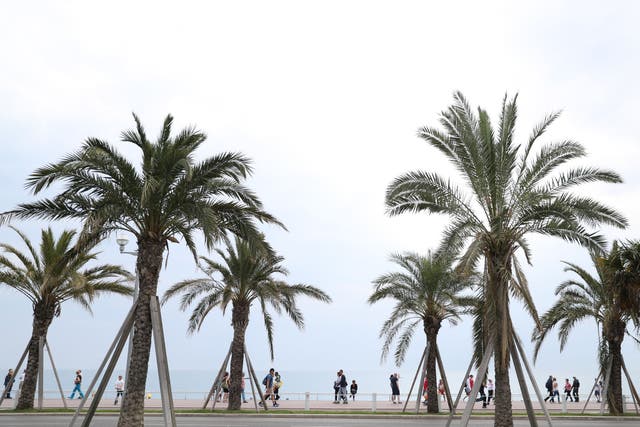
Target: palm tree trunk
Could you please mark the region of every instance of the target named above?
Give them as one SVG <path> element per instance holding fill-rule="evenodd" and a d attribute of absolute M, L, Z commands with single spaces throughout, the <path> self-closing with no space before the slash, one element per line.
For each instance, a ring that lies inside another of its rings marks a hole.
<path fill-rule="evenodd" d="M 428 398 L 427 411 L 429 413 L 438 413 L 439 411 L 437 388 L 436 354 L 437 336 L 440 326 L 440 322 L 436 320 L 429 322 L 425 319 L 425 332 L 427 336 L 427 340 L 429 345 L 429 352 L 427 356 L 426 367 L 428 384 L 427 385 L 427 394 Z M 431 323 L 428 326 L 427 323 Z"/>
<path fill-rule="evenodd" d="M 241 386 L 243 375 L 244 345 L 245 341 L 245 334 L 249 321 L 250 305 L 245 302 L 237 302 L 233 304 L 232 317 L 232 324 L 234 331 L 233 339 L 231 349 L 231 359 L 230 376 L 231 382 L 229 390 L 229 397 L 228 410 L 237 410 L 241 409 Z"/>
<path fill-rule="evenodd" d="M 621 346 L 624 335 L 624 327 L 621 332 L 618 327 L 618 331 L 619 336 L 615 336 L 608 340 L 609 354 L 612 360 L 611 374 L 607 390 L 608 390 L 606 398 L 608 399 L 609 411 L 611 415 L 621 415 L 624 411 L 623 405 L 622 386 L 621 361 Z"/>
<path fill-rule="evenodd" d="M 150 309 L 150 299 L 157 294 L 157 286 L 165 244 L 160 241 L 148 239 L 140 239 L 138 243 L 137 269 L 139 282 L 139 292 L 134 317 L 134 330 L 131 357 L 126 379 L 126 393 L 118 423 L 118 427 L 142 427 L 144 423 L 144 400 L 152 333 L 152 329 Z"/>
<path fill-rule="evenodd" d="M 510 278 L 511 266 L 508 254 L 497 253 L 486 256 L 487 270 L 488 275 L 486 300 L 489 311 L 489 318 L 494 320 L 488 326 L 490 335 L 494 335 L 495 343 L 494 355 L 495 377 L 495 427 L 513 427 L 512 403 L 509 374 L 510 356 L 509 349 L 512 344 L 511 335 L 511 323 L 509 311 L 509 301 L 508 286 Z M 483 381 L 479 377 L 477 381 Z"/>
<path fill-rule="evenodd" d="M 55 306 L 48 307 L 41 301 L 34 307 L 34 318 L 32 328 L 32 335 L 29 343 L 28 360 L 25 372 L 22 388 L 16 409 L 33 409 L 34 405 L 34 399 L 37 382 L 39 364 L 43 362 L 39 360 L 39 341 L 40 337 L 46 338 L 47 333 L 54 316 Z M 14 376 L 19 377 L 19 373 L 17 371 Z"/>

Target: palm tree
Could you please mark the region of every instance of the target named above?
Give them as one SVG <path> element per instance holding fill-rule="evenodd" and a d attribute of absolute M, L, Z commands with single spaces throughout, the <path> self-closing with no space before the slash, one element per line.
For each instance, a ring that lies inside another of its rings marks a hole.
<path fill-rule="evenodd" d="M 192 128 L 186 128 L 175 136 L 171 136 L 173 117 L 167 115 L 157 142 L 150 142 L 138 118 L 135 114 L 136 129 L 122 132 L 122 141 L 134 145 L 141 153 L 140 169 L 136 168 L 109 143 L 95 138 L 88 138 L 81 148 L 56 163 L 44 166 L 31 174 L 26 184 L 36 195 L 58 181 L 64 186 L 62 192 L 53 198 L 22 204 L 1 216 L 0 222 L 8 222 L 12 217 L 51 219 L 77 218 L 83 220 L 84 228 L 81 238 L 95 234 L 106 235 L 117 230 L 131 232 L 137 240 L 138 252 L 136 265 L 139 282 L 139 295 L 135 306 L 133 343 L 127 378 L 126 395 L 118 423 L 119 427 L 143 425 L 144 397 L 150 351 L 152 328 L 150 317 L 150 300 L 157 296 L 157 285 L 165 251 L 170 242 L 177 242 L 181 237 L 197 260 L 195 233 L 201 232 L 206 247 L 210 249 L 229 232 L 250 238 L 258 234 L 255 221 L 280 224 L 274 217 L 264 211 L 258 197 L 241 183 L 251 172 L 250 160 L 240 153 L 223 153 L 195 162 L 195 152 L 206 140 L 205 134 Z"/>
<path fill-rule="evenodd" d="M 578 276 L 579 280 L 568 280 L 560 284 L 554 293 L 559 296 L 557 302 L 541 317 L 541 327 L 534 329 L 533 336 L 535 343 L 535 357 L 537 357 L 542 343 L 550 331 L 558 325 L 558 337 L 560 341 L 560 351 L 564 349 L 570 333 L 577 324 L 590 318 L 595 320 L 598 331 L 599 347 L 599 361 L 601 372 L 605 372 L 610 361 L 612 365 L 611 376 L 607 385 L 610 414 L 619 414 L 623 412 L 621 364 L 621 345 L 627 332 L 627 325 L 631 317 L 622 310 L 623 285 L 617 280 L 621 247 L 615 241 L 608 253 L 590 253 L 597 274 L 596 278 L 584 269 L 575 264 L 566 262 L 565 271 L 572 272 Z"/>
<path fill-rule="evenodd" d="M 421 325 L 430 349 L 427 359 L 426 369 L 428 384 L 427 392 L 429 396 L 437 396 L 436 357 L 437 337 L 443 322 L 447 320 L 455 326 L 463 309 L 459 304 L 459 292 L 470 285 L 470 281 L 452 271 L 453 258 L 445 255 L 433 255 L 429 252 L 428 256 L 422 256 L 416 253 L 392 254 L 391 261 L 400 267 L 402 271 L 384 274 L 374 281 L 374 291 L 367 301 L 372 304 L 385 299 L 390 299 L 396 302 L 393 311 L 380 330 L 380 336 L 384 341 L 381 360 L 385 360 L 393 343 L 397 339 L 395 354 L 395 361 L 398 366 L 402 364 L 416 329 Z M 437 398 L 430 398 L 428 402 L 427 411 L 435 413 L 439 411 Z"/>
<path fill-rule="evenodd" d="M 204 265 L 200 267 L 208 277 L 183 281 L 174 285 L 166 291 L 163 297 L 163 303 L 172 297 L 182 294 L 180 306 L 181 310 L 187 310 L 198 297 L 202 297 L 195 305 L 189 321 L 188 332 L 192 333 L 200 329 L 207 315 L 218 306 L 224 314 L 230 303 L 232 308 L 231 323 L 234 331 L 231 352 L 230 384 L 228 410 L 240 409 L 241 405 L 240 393 L 243 374 L 243 365 L 245 341 L 245 333 L 248 326 L 251 308 L 254 303 L 259 306 L 262 313 L 272 360 L 274 355 L 273 346 L 273 318 L 268 309 L 268 305 L 277 313 L 285 312 L 294 323 L 301 329 L 304 325 L 303 313 L 297 308 L 296 299 L 299 295 L 307 296 L 324 302 L 331 302 L 330 297 L 318 288 L 303 284 L 289 285 L 277 276 L 285 276 L 289 273 L 282 265 L 284 258 L 275 254 L 261 245 L 236 238 L 234 247 L 230 242 L 226 246 L 226 252 L 219 249 L 215 251 L 223 261 L 221 263 L 205 257 L 200 257 Z"/>
<path fill-rule="evenodd" d="M 16 409 L 33 409 L 39 363 L 39 341 L 41 337 L 45 339 L 53 319 L 61 314 L 61 306 L 66 301 L 72 299 L 91 312 L 91 304 L 97 296 L 107 293 L 132 295 L 132 288 L 124 283 L 131 280 L 130 274 L 118 266 L 105 264 L 91 267 L 86 265 L 96 259 L 97 253 L 91 252 L 100 241 L 94 239 L 73 243 L 76 231 L 63 231 L 57 239 L 50 228 L 42 230 L 40 247 L 38 252 L 24 233 L 12 227 L 22 240 L 27 249 L 26 253 L 6 243 L 0 243 L 0 248 L 3 253 L 0 257 L 0 283 L 9 286 L 24 295 L 32 303 L 33 313 L 32 335 L 28 345 L 28 358 L 22 391 Z"/>
<path fill-rule="evenodd" d="M 568 192 L 574 187 L 591 182 L 622 182 L 616 173 L 592 167 L 580 167 L 557 172 L 558 168 L 569 161 L 585 156 L 585 150 L 580 144 L 567 140 L 548 144 L 535 151 L 534 146 L 559 114 L 548 115 L 533 131 L 528 140 L 521 145 L 513 141 L 517 114 L 516 97 L 503 100 L 498 127 L 494 129 L 486 109 L 473 110 L 460 92 L 454 94 L 454 103 L 442 113 L 440 121 L 444 131 L 431 127 L 420 128 L 417 135 L 443 153 L 456 168 L 470 193 L 434 172 L 413 171 L 396 178 L 388 187 L 386 197 L 387 214 L 394 215 L 410 212 L 440 213 L 451 216 L 451 222 L 444 233 L 442 248 L 455 253 L 463 252 L 462 261 L 464 269 L 475 268 L 481 258 L 484 262 L 486 308 L 489 313 L 487 327 L 495 344 L 496 406 L 495 426 L 513 426 L 509 378 L 510 351 L 513 332 L 509 309 L 509 291 L 526 300 L 531 299 L 526 289 L 520 287 L 514 277 L 519 276 L 516 254 L 521 250 L 528 262 L 531 254 L 526 238 L 530 233 L 554 236 L 595 249 L 600 248 L 604 243 L 601 236 L 584 228 L 602 223 L 624 228 L 628 222 L 619 213 L 593 199 Z"/>

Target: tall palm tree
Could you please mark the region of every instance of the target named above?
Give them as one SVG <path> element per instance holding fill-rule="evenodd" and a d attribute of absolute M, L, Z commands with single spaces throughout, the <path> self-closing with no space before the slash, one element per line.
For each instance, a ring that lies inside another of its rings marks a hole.
<path fill-rule="evenodd" d="M 296 298 L 301 295 L 325 302 L 331 302 L 330 297 L 320 289 L 309 285 L 301 284 L 289 285 L 277 276 L 287 276 L 288 270 L 281 264 L 285 259 L 260 245 L 237 238 L 234 245 L 227 243 L 225 251 L 219 249 L 215 251 L 223 261 L 219 262 L 205 257 L 201 257 L 203 264 L 201 268 L 207 277 L 179 282 L 166 291 L 163 297 L 163 303 L 172 297 L 182 294 L 180 307 L 183 311 L 189 308 L 196 298 L 202 297 L 195 305 L 189 321 L 188 332 L 192 333 L 200 329 L 207 315 L 217 306 L 224 314 L 230 303 L 232 312 L 231 323 L 234 331 L 231 349 L 230 387 L 228 409 L 233 410 L 241 408 L 240 394 L 243 371 L 245 333 L 249 323 L 249 317 L 252 305 L 256 304 L 261 309 L 267 334 L 271 357 L 273 360 L 273 318 L 268 309 L 269 305 L 276 313 L 285 312 L 300 329 L 304 327 L 304 318 L 296 303 Z"/>
<path fill-rule="evenodd" d="M 264 211 L 258 197 L 241 183 L 251 172 L 250 160 L 240 153 L 221 153 L 196 162 L 196 151 L 206 140 L 206 134 L 189 127 L 172 137 L 172 116 L 167 116 L 158 139 L 152 143 L 135 114 L 136 129 L 122 132 L 122 141 L 136 147 L 141 153 L 140 167 L 136 168 L 109 143 L 95 138 L 88 138 L 80 149 L 59 161 L 36 170 L 28 177 L 27 185 L 36 195 L 59 181 L 63 186 L 62 192 L 52 198 L 21 204 L 17 208 L 2 215 L 0 222 L 9 221 L 12 217 L 51 219 L 77 218 L 84 221 L 83 237 L 95 234 L 105 235 L 120 229 L 131 233 L 137 238 L 138 252 L 136 265 L 139 281 L 139 293 L 135 309 L 133 343 L 127 378 L 126 396 L 117 424 L 121 426 L 143 426 L 144 395 L 149 361 L 152 330 L 149 300 L 157 296 L 157 286 L 164 254 L 170 242 L 177 242 L 180 237 L 197 259 L 195 233 L 201 233 L 206 247 L 210 249 L 229 232 L 251 238 L 258 234 L 255 221 L 280 224 L 277 219 Z"/>
<path fill-rule="evenodd" d="M 585 150 L 579 143 L 568 140 L 548 144 L 534 150 L 542 135 L 557 117 L 557 113 L 548 116 L 537 126 L 523 144 L 516 143 L 514 137 L 517 112 L 517 96 L 503 101 L 498 126 L 495 130 L 485 109 L 473 110 L 461 93 L 456 92 L 453 104 L 441 113 L 440 122 L 444 130 L 426 126 L 418 131 L 418 136 L 443 153 L 458 171 L 467 190 L 433 172 L 413 171 L 398 177 L 389 185 L 386 195 L 387 214 L 394 215 L 410 212 L 444 213 L 452 218 L 444 233 L 442 247 L 453 252 L 463 251 L 462 261 L 470 269 L 483 259 L 486 278 L 485 292 L 488 326 L 495 342 L 496 408 L 495 426 L 513 426 L 511 395 L 509 381 L 510 349 L 512 345 L 512 327 L 509 308 L 509 291 L 526 300 L 531 298 L 525 289 L 518 289 L 518 282 L 512 279 L 518 272 L 516 253 L 521 250 L 528 262 L 531 254 L 526 238 L 530 233 L 554 236 L 595 249 L 602 246 L 603 238 L 584 227 L 605 224 L 625 228 L 627 220 L 614 210 L 589 197 L 573 194 L 569 190 L 581 184 L 598 181 L 616 183 L 622 180 L 616 173 L 592 167 L 580 167 L 558 171 L 566 162 L 585 156 Z"/>
<path fill-rule="evenodd" d="M 86 266 L 96 259 L 97 253 L 92 252 L 99 241 L 95 239 L 74 243 L 75 231 L 63 231 L 57 239 L 51 229 L 42 230 L 39 251 L 35 248 L 24 233 L 12 227 L 22 240 L 28 252 L 22 252 L 14 246 L 0 242 L 0 283 L 9 286 L 24 295 L 32 303 L 33 315 L 32 333 L 28 346 L 28 358 L 22 391 L 16 409 L 33 409 L 39 363 L 39 341 L 41 337 L 45 339 L 53 319 L 61 314 L 61 305 L 68 300 L 74 300 L 90 312 L 93 300 L 101 294 L 110 293 L 132 295 L 133 288 L 124 282 L 131 280 L 131 275 L 120 267 L 106 264 L 95 266 Z"/>
<path fill-rule="evenodd" d="M 554 292 L 559 298 L 541 318 L 541 327 L 534 329 L 533 336 L 535 343 L 535 357 L 537 357 L 542 343 L 550 331 L 558 325 L 558 336 L 562 352 L 574 327 L 584 320 L 591 319 L 595 320 L 598 331 L 599 347 L 598 356 L 601 372 L 605 372 L 610 361 L 612 365 L 611 376 L 607 385 L 609 408 L 610 414 L 619 414 L 623 412 L 621 364 L 621 347 L 624 337 L 628 334 L 627 327 L 631 317 L 622 308 L 624 285 L 618 281 L 620 246 L 616 241 L 608 253 L 591 253 L 591 258 L 598 276 L 593 276 L 589 272 L 575 264 L 566 262 L 565 271 L 572 272 L 578 276 L 577 280 L 570 279 L 560 284 Z"/>
<path fill-rule="evenodd" d="M 393 311 L 380 330 L 380 337 L 384 339 L 382 354 L 382 360 L 385 360 L 393 343 L 397 339 L 395 354 L 395 361 L 398 366 L 402 364 L 416 329 L 421 326 L 430 349 L 427 359 L 426 368 L 428 383 L 428 396 L 437 396 L 436 353 L 438 333 L 444 321 L 456 324 L 463 309 L 459 303 L 459 292 L 470 285 L 471 281 L 455 273 L 452 269 L 453 257 L 442 255 L 431 255 L 423 256 L 416 253 L 405 253 L 391 255 L 391 261 L 400 267 L 402 271 L 384 274 L 374 281 L 374 291 L 367 301 L 372 304 L 385 299 L 393 300 L 395 304 Z M 435 413 L 439 411 L 437 398 L 430 398 L 428 402 L 427 411 Z"/>

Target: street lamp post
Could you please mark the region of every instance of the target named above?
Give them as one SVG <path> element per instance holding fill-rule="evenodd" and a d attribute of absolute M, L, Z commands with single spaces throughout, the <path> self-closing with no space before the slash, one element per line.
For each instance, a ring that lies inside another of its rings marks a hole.
<path fill-rule="evenodd" d="M 129 381 L 128 375 L 131 357 L 133 346 L 133 329 L 129 335 L 126 364 L 125 377 L 126 379 L 124 396 L 122 397 L 121 404 L 122 405 L 127 396 L 127 392 Z M 123 234 L 117 235 L 116 241 L 119 246 L 119 250 L 121 254 L 126 254 L 138 257 L 138 251 L 125 251 L 125 248 L 129 241 L 129 239 Z M 136 261 L 134 293 L 133 304 L 134 306 L 137 302 L 139 290 L 139 278 L 137 266 L 137 262 Z"/>

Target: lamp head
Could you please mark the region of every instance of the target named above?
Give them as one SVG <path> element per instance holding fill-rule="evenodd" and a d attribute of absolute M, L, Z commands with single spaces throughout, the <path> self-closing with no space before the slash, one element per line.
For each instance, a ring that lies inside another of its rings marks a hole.
<path fill-rule="evenodd" d="M 121 253 L 124 252 L 125 247 L 127 244 L 129 240 L 123 235 L 119 235 L 116 240 L 119 246 L 119 249 Z"/>

